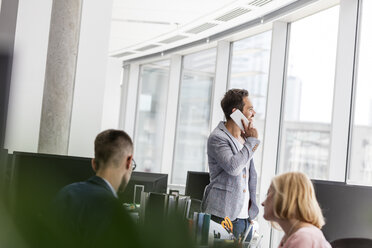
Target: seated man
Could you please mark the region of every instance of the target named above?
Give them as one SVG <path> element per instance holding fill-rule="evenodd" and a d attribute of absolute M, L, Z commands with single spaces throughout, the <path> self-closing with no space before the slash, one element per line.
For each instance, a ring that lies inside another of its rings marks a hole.
<path fill-rule="evenodd" d="M 63 247 L 139 247 L 138 236 L 133 222 L 130 217 L 125 211 L 117 198 L 117 191 L 124 189 L 130 179 L 132 171 L 135 167 L 133 164 L 133 146 L 131 138 L 124 131 L 111 129 L 104 131 L 97 135 L 94 145 L 95 152 L 95 156 L 92 160 L 92 166 L 96 175 L 84 182 L 73 183 L 63 188 L 57 196 L 54 205 L 57 228 L 52 238 L 57 238 L 57 243 Z"/>

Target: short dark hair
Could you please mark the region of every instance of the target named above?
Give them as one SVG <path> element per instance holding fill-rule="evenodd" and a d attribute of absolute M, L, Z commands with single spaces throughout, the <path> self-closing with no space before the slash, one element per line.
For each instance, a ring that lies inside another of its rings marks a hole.
<path fill-rule="evenodd" d="M 112 163 L 117 166 L 118 166 L 122 159 L 133 152 L 133 143 L 131 139 L 128 134 L 121 130 L 108 129 L 98 134 L 96 138 L 94 143 L 95 159 L 97 169 L 102 168 L 108 163 Z"/>
<path fill-rule="evenodd" d="M 226 92 L 222 100 L 221 101 L 221 106 L 227 120 L 231 119 L 230 115 L 232 114 L 232 109 L 235 108 L 240 109 L 238 110 L 243 111 L 244 104 L 243 100 L 244 98 L 249 96 L 249 94 L 247 90 L 243 89 L 230 89 L 230 90 Z"/>

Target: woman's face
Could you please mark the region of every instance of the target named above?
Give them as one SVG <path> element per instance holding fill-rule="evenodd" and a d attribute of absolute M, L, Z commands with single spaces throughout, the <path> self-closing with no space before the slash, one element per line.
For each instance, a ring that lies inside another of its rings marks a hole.
<path fill-rule="evenodd" d="M 273 188 L 272 185 L 271 185 L 268 190 L 266 198 L 264 202 L 262 202 L 262 206 L 264 207 L 264 213 L 263 217 L 268 221 L 274 221 L 275 219 L 273 204 L 274 193 L 275 193 Z"/>

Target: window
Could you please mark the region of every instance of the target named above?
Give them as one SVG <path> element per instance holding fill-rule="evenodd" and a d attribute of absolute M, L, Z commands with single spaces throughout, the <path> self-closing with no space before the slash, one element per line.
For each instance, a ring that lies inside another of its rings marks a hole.
<path fill-rule="evenodd" d="M 358 58 L 358 64 L 356 82 L 356 90 L 354 104 L 354 112 L 352 130 L 350 166 L 348 176 L 349 182 L 361 184 L 372 185 L 372 95 L 371 86 L 372 48 L 372 33 L 369 31 L 372 27 L 372 17 L 370 14 L 372 10 L 372 1 L 363 1 L 362 4 L 360 40 Z"/>
<path fill-rule="evenodd" d="M 140 71 L 140 76 L 139 93 L 137 107 L 137 113 L 135 129 L 135 136 L 134 141 L 135 157 L 138 168 L 136 170 L 150 172 L 160 172 L 161 170 L 163 140 L 164 134 L 165 118 L 167 97 L 169 74 L 169 61 L 162 61 L 154 63 L 142 65 Z"/>
<path fill-rule="evenodd" d="M 256 114 L 254 121 L 254 125 L 257 129 L 259 133 L 259 138 L 262 142 L 264 134 L 265 114 L 266 108 L 268 79 L 270 60 L 271 36 L 271 31 L 267 31 L 267 32 L 232 43 L 232 56 L 230 72 L 229 89 L 235 88 L 239 88 L 248 90 L 250 98 L 253 104 Z M 263 147 L 261 146 L 256 152 L 254 157 L 256 170 L 260 174 Z"/>
<path fill-rule="evenodd" d="M 210 130 L 210 118 L 212 90 L 215 74 L 216 49 L 214 48 L 185 56 L 183 60 L 182 77 L 178 107 L 178 114 L 176 132 L 172 179 L 172 184 L 185 184 L 186 181 L 187 171 L 205 171 L 207 167 L 206 145 Z"/>
<path fill-rule="evenodd" d="M 282 111 L 282 118 L 279 165 L 279 173 L 290 171 L 302 171 L 312 178 L 323 179 L 329 179 L 329 161 L 330 137 L 332 113 L 337 40 L 339 6 L 336 6 L 295 22 L 291 24 L 290 29 L 289 51 L 287 65 L 287 73 L 285 83 L 284 103 Z"/>

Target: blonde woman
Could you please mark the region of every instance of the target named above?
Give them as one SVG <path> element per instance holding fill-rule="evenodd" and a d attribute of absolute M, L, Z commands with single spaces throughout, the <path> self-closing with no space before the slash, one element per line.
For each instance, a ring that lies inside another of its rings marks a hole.
<path fill-rule="evenodd" d="M 269 221 L 276 223 L 281 227 L 285 234 L 279 246 L 281 248 L 331 248 L 320 229 L 325 223 L 321 210 L 317 201 L 312 183 L 305 174 L 297 172 L 290 172 L 274 177 L 269 188 L 266 199 L 262 204 L 264 207 L 264 218 Z"/>

